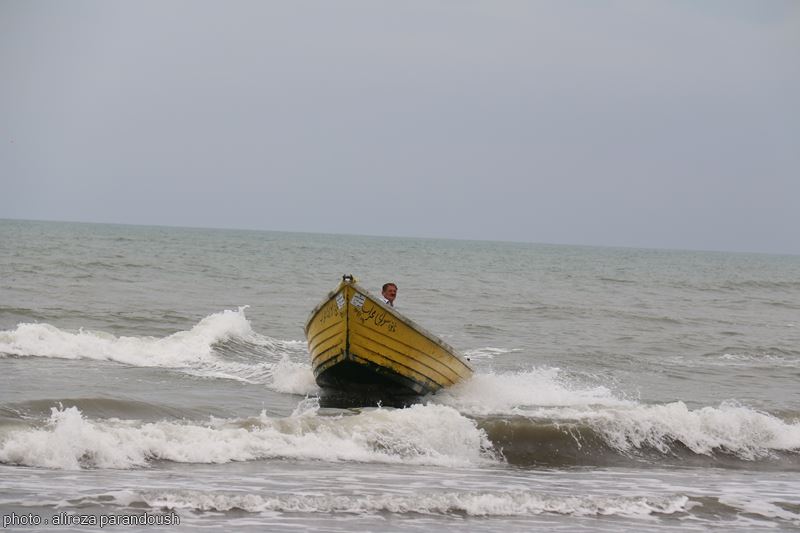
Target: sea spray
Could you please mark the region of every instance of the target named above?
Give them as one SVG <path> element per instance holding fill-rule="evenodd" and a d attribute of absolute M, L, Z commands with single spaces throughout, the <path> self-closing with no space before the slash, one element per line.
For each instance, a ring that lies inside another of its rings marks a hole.
<path fill-rule="evenodd" d="M 499 373 L 489 372 L 478 372 L 465 382 L 457 384 L 430 397 L 431 402 L 452 406 L 462 412 L 472 415 L 503 414 L 520 414 L 531 408 L 537 408 L 543 406 L 593 406 L 601 405 L 612 406 L 629 405 L 633 402 L 616 397 L 609 388 L 602 386 L 587 387 L 570 383 L 559 368 L 539 368 L 527 371 Z"/>
<path fill-rule="evenodd" d="M 301 394 L 305 395 L 316 394 L 319 392 L 319 388 L 316 384 L 312 369 L 308 362 L 296 362 L 291 360 L 288 355 L 284 355 L 279 362 L 274 365 L 272 369 L 272 379 L 271 388 L 279 392 L 294 394 Z"/>

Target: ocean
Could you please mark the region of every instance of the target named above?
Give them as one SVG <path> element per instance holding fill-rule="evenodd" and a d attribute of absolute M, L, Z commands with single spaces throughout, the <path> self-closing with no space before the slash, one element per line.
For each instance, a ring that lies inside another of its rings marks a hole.
<path fill-rule="evenodd" d="M 5 528 L 29 531 L 95 531 L 102 525 L 130 531 L 217 529 L 244 531 L 708 531 L 797 530 L 800 526 L 800 256 L 598 247 L 2 220 L 0 224 L 0 512 Z M 386 280 L 398 283 L 397 309 L 469 357 L 475 377 L 403 409 L 381 406 L 342 408 L 325 404 L 313 379 L 303 329 L 309 313 L 345 274 L 353 274 L 361 285 L 377 293 Z"/>

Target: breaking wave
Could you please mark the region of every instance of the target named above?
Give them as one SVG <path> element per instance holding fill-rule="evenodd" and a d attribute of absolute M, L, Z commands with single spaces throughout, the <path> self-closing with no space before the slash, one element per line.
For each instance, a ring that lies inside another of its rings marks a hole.
<path fill-rule="evenodd" d="M 605 387 L 573 383 L 559 369 L 548 368 L 533 371 L 499 374 L 475 374 L 472 379 L 431 397 L 431 403 L 447 405 L 479 421 L 479 425 L 510 463 L 528 465 L 622 464 L 633 459 L 664 461 L 686 457 L 718 463 L 732 458 L 738 461 L 775 460 L 792 469 L 800 469 L 800 412 L 781 418 L 732 401 L 694 409 L 679 401 L 663 404 L 647 404 L 625 398 Z"/>
<path fill-rule="evenodd" d="M 116 336 L 103 332 L 83 330 L 65 331 L 48 324 L 22 323 L 14 330 L 0 332 L 0 356 L 31 357 L 46 357 L 64 359 L 87 359 L 120 363 L 140 367 L 158 367 L 179 369 L 187 373 L 209 378 L 231 379 L 244 382 L 271 385 L 276 391 L 310 395 L 316 392 L 316 386 L 302 370 L 302 366 L 291 361 L 308 355 L 304 341 L 274 339 L 254 332 L 245 314 L 246 306 L 235 310 L 226 310 L 206 317 L 188 331 L 180 331 L 165 337 L 138 337 Z"/>
<path fill-rule="evenodd" d="M 0 435 L 0 463 L 63 469 L 104 468 L 125 469 L 148 466 L 152 461 L 169 461 L 183 463 L 221 463 L 281 458 L 333 461 L 346 461 L 461 466 L 496 460 L 491 444 L 477 424 L 449 407 L 417 405 L 407 409 L 373 409 L 353 415 L 319 416 L 316 400 L 303 401 L 290 418 L 272 418 L 262 412 L 260 416 L 248 419 L 210 419 L 207 423 L 164 421 L 145 423 L 135 420 L 89 420 L 75 407 L 53 408 L 49 419 L 44 426 L 31 428 L 7 427 Z"/>
<path fill-rule="evenodd" d="M 800 413 L 785 413 L 780 417 L 732 402 L 692 409 L 681 401 L 662 404 L 645 404 L 602 385 L 584 382 L 557 368 L 538 368 L 526 371 L 501 373 L 479 370 L 470 380 L 423 399 L 422 404 L 406 410 L 379 409 L 341 417 L 294 415 L 286 419 L 269 419 L 263 414 L 252 421 L 214 420 L 208 423 L 176 422 L 172 412 L 164 413 L 171 420 L 147 423 L 126 418 L 143 413 L 158 416 L 158 407 L 138 406 L 122 417 L 124 405 L 92 409 L 92 413 L 107 412 L 120 419 L 92 420 L 74 406 L 54 410 L 45 426 L 10 433 L 0 425 L 0 462 L 60 468 L 127 468 L 144 466 L 153 460 L 219 462 L 289 457 L 329 460 L 384 461 L 403 460 L 443 463 L 486 459 L 486 450 L 495 449 L 508 463 L 522 465 L 578 465 L 623 464 L 632 460 L 667 461 L 678 458 L 706 461 L 766 461 L 800 471 Z M 88 331 L 67 332 L 47 324 L 21 324 L 14 330 L 0 332 L 0 356 L 99 360 L 144 367 L 162 367 L 210 378 L 222 378 L 263 385 L 280 393 L 314 396 L 320 393 L 310 368 L 305 342 L 278 340 L 255 333 L 241 308 L 209 315 L 189 330 L 162 337 L 127 337 Z M 450 449 L 440 431 L 457 422 L 465 425 L 452 435 L 461 440 Z M 473 357 L 493 358 L 509 350 L 487 348 L 470 352 Z M 791 367 L 795 359 L 784 356 L 781 361 Z M 430 427 L 430 434 L 421 433 L 415 427 Z M 750 359 L 725 354 L 725 359 Z"/>

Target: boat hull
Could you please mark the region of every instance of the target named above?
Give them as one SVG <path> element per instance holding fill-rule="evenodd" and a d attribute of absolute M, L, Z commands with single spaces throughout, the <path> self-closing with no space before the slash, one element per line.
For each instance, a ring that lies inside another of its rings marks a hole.
<path fill-rule="evenodd" d="M 469 378 L 473 372 L 465 361 L 448 345 L 361 288 L 351 279 L 346 278 L 311 314 L 306 325 L 306 334 L 316 382 L 322 388 L 371 397 L 396 397 L 425 395 Z"/>

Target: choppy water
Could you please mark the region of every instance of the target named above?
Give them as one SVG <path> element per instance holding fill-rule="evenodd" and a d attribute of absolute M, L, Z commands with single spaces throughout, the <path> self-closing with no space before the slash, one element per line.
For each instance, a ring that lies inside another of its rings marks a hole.
<path fill-rule="evenodd" d="M 51 521 L 32 529 L 52 530 L 59 516 L 176 516 L 181 524 L 163 528 L 212 527 L 248 530 L 476 530 L 584 529 L 593 531 L 797 529 L 800 525 L 800 257 L 103 225 L 0 221 L 0 509 L 5 518 L 29 516 Z M 376 290 L 385 280 L 397 281 L 399 309 L 471 358 L 475 378 L 407 409 L 320 407 L 302 332 L 307 314 L 345 273 L 354 273 L 362 285 Z"/>

